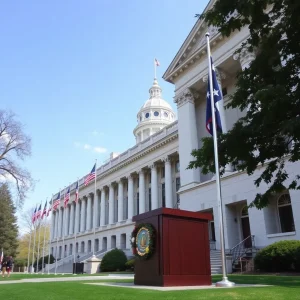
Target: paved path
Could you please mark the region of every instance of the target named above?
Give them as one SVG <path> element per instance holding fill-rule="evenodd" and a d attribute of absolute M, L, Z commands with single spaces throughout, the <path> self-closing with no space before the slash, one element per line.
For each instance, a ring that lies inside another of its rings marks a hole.
<path fill-rule="evenodd" d="M 134 279 L 133 275 L 112 275 L 108 276 L 83 276 L 61 277 L 41 278 L 34 278 L 30 279 L 30 278 L 26 279 L 14 280 L 7 280 L 5 279 L 1 280 L 0 278 L 0 285 L 3 284 L 27 283 L 44 282 L 54 282 L 75 281 L 89 281 L 100 280 L 121 279 Z"/>

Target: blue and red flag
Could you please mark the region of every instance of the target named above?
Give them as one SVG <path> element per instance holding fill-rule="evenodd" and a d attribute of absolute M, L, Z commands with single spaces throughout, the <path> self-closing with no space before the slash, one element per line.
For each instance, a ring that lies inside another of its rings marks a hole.
<path fill-rule="evenodd" d="M 60 204 L 60 191 L 57 196 L 53 201 L 52 208 L 54 212 L 58 207 Z"/>
<path fill-rule="evenodd" d="M 222 127 L 220 112 L 217 103 L 222 100 L 222 91 L 220 90 L 216 76 L 215 68 L 213 62 L 211 57 L 212 80 L 214 105 L 217 132 L 223 132 Z M 206 128 L 208 132 L 212 135 L 213 135 L 212 113 L 211 105 L 210 82 L 211 79 L 209 74 L 208 79 L 207 97 L 206 116 Z"/>
<path fill-rule="evenodd" d="M 32 223 L 34 223 L 36 218 L 36 215 L 37 205 L 33 213 L 32 218 Z"/>
<path fill-rule="evenodd" d="M 79 198 L 79 183 L 77 180 L 77 183 L 75 191 L 75 203 L 77 203 Z"/>
<path fill-rule="evenodd" d="M 42 220 L 44 216 L 45 215 L 47 214 L 47 202 L 46 200 L 44 207 L 41 217 Z"/>
<path fill-rule="evenodd" d="M 95 180 L 96 174 L 96 162 L 91 171 L 85 179 L 84 184 L 85 186 L 89 184 L 94 178 Z"/>
<path fill-rule="evenodd" d="M 70 185 L 65 195 L 64 200 L 64 207 L 66 208 L 68 204 L 70 197 Z"/>
<path fill-rule="evenodd" d="M 36 213 L 36 218 L 34 219 L 38 220 L 41 216 L 41 203 L 38 210 Z"/>

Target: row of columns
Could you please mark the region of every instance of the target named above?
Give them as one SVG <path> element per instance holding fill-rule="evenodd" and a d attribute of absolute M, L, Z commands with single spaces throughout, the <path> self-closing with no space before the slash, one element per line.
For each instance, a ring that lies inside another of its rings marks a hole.
<path fill-rule="evenodd" d="M 197 133 L 197 128 L 195 104 L 195 94 L 188 88 L 175 97 L 174 101 L 177 105 L 178 111 L 178 120 L 179 148 L 180 160 L 183 167 L 183 172 L 181 172 L 181 186 L 186 186 L 198 184 L 200 181 L 200 174 L 199 170 L 195 168 L 191 169 L 186 169 L 192 159 L 191 155 L 192 149 L 199 149 L 199 139 Z M 242 52 L 233 56 L 234 60 L 239 60 L 242 70 L 247 69 L 255 58 L 255 54 L 243 50 Z M 224 74 L 217 69 L 217 79 L 221 90 L 222 88 L 222 78 L 224 78 Z M 226 120 L 223 114 L 223 122 L 225 130 L 227 130 Z M 220 110 L 222 115 L 224 111 L 223 106 Z M 203 81 L 207 81 L 207 76 L 204 76 Z"/>
<path fill-rule="evenodd" d="M 96 195 L 90 194 L 86 197 L 82 197 L 77 203 L 73 203 L 65 208 L 59 209 L 53 213 L 52 222 L 52 238 L 67 236 L 80 233 L 99 227 L 107 225 L 106 206 L 107 192 L 108 194 L 108 224 L 115 224 L 115 184 L 112 183 L 108 185 L 108 189 L 104 187 L 100 190 L 100 210 L 99 207 L 99 194 Z M 164 159 L 165 177 L 165 207 L 173 208 L 173 187 L 172 176 L 171 159 Z M 159 207 L 158 182 L 158 172 L 156 163 L 150 166 L 151 172 L 151 209 L 153 210 Z M 144 213 L 146 210 L 146 189 L 145 170 L 141 168 L 138 172 L 139 189 L 138 187 L 139 197 L 139 209 L 138 213 Z M 127 176 L 128 186 L 128 215 L 127 220 L 131 221 L 134 214 L 134 176 Z M 124 182 L 122 179 L 117 182 L 118 196 L 118 201 L 117 222 L 124 221 Z"/>

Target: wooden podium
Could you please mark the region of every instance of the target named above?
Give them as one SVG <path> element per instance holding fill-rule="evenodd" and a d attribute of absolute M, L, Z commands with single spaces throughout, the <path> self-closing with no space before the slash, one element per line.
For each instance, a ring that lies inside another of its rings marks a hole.
<path fill-rule="evenodd" d="M 152 224 L 156 231 L 155 251 L 152 256 L 146 260 L 136 259 L 135 264 L 135 272 L 134 283 L 137 285 L 163 286 L 182 286 L 205 285 L 211 285 L 210 249 L 209 245 L 208 228 L 208 221 L 212 219 L 212 215 L 208 213 L 200 213 L 168 208 L 161 208 L 132 217 L 137 225 L 144 223 Z"/>

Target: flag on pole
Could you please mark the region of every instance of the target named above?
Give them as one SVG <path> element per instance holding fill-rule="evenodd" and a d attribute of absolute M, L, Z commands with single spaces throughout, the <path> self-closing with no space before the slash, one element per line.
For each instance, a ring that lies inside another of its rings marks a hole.
<path fill-rule="evenodd" d="M 85 179 L 84 184 L 86 187 L 94 178 L 95 180 L 96 174 L 96 162 L 91 171 Z"/>
<path fill-rule="evenodd" d="M 38 220 L 41 216 L 41 203 L 38 210 L 36 213 L 36 220 Z"/>
<path fill-rule="evenodd" d="M 44 216 L 45 215 L 47 214 L 47 200 L 46 200 L 43 211 L 41 217 L 42 220 Z"/>
<path fill-rule="evenodd" d="M 47 218 L 52 210 L 52 206 L 50 205 L 49 205 L 46 215 Z"/>
<path fill-rule="evenodd" d="M 75 203 L 77 203 L 79 198 L 79 183 L 77 180 L 77 183 L 75 191 Z"/>
<path fill-rule="evenodd" d="M 215 69 L 212 58 L 209 60 L 211 61 L 212 75 L 213 93 L 214 105 L 216 124 L 217 131 L 222 133 L 222 127 L 220 113 L 217 103 L 222 100 L 222 93 L 219 87 L 216 75 Z M 211 79 L 209 74 L 208 76 L 208 81 L 207 96 L 206 117 L 206 128 L 208 132 L 212 135 L 213 135 L 212 116 L 211 102 L 210 87 L 210 81 Z"/>
<path fill-rule="evenodd" d="M 32 223 L 34 223 L 36 218 L 36 213 L 37 205 L 33 213 L 32 218 Z"/>
<path fill-rule="evenodd" d="M 65 195 L 64 200 L 64 207 L 66 208 L 70 198 L 70 185 Z"/>
<path fill-rule="evenodd" d="M 160 66 L 160 62 L 155 58 L 155 64 L 156 66 Z"/>
<path fill-rule="evenodd" d="M 52 207 L 53 211 L 55 211 L 59 205 L 60 203 L 60 192 L 59 192 L 56 198 L 57 199 L 54 199 Z"/>

